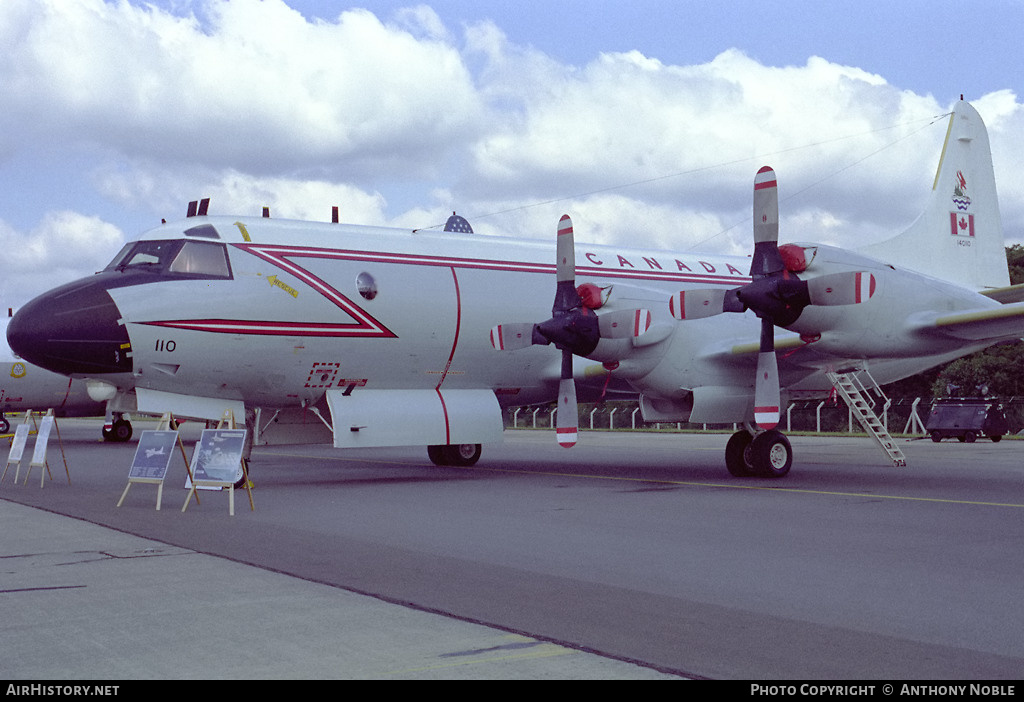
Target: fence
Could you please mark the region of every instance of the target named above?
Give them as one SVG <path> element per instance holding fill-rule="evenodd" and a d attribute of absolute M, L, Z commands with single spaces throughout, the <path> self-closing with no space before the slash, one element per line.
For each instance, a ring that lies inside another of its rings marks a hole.
<path fill-rule="evenodd" d="M 610 401 L 603 403 L 579 404 L 579 425 L 581 429 L 608 430 L 646 430 L 733 431 L 739 426 L 733 424 L 665 423 L 644 422 L 637 402 Z M 829 400 L 793 401 L 782 414 L 779 429 L 787 432 L 848 433 L 864 433 L 849 409 L 842 401 Z M 924 427 L 931 409 L 933 397 L 919 398 L 893 398 L 887 407 L 876 406 L 875 411 L 890 434 L 925 435 Z M 506 408 L 504 415 L 506 428 L 553 428 L 557 410 L 555 404 Z M 1012 435 L 1024 430 L 1024 395 L 1001 399 Z"/>

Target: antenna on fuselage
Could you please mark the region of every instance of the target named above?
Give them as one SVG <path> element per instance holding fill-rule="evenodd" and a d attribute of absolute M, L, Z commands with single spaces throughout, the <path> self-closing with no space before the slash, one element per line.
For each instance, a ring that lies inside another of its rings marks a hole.
<path fill-rule="evenodd" d="M 443 231 L 448 232 L 466 233 L 470 234 L 474 233 L 472 227 L 466 219 L 458 215 L 453 211 L 452 215 L 448 218 Z"/>
<path fill-rule="evenodd" d="M 187 218 L 198 216 L 207 216 L 210 198 L 204 198 L 199 201 L 190 201 L 188 205 L 187 214 Z"/>

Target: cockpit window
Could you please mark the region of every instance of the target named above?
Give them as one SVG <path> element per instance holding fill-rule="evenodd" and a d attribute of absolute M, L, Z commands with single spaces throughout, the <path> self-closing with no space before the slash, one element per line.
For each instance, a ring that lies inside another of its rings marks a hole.
<path fill-rule="evenodd" d="M 224 245 L 199 241 L 186 241 L 179 252 L 174 258 L 169 270 L 173 273 L 182 273 L 225 278 L 230 277 L 230 273 Z"/>
<path fill-rule="evenodd" d="M 150 240 L 133 242 L 126 245 L 105 270 L 124 272 L 129 270 L 153 272 L 171 277 L 208 278 L 231 278 L 231 272 L 225 246 L 219 243 L 202 241 L 188 241 L 180 239 L 161 241 Z"/>
<path fill-rule="evenodd" d="M 182 244 L 182 240 L 172 240 L 168 241 L 140 241 L 127 244 L 107 268 L 111 269 L 124 270 L 130 267 L 161 269 L 166 267 Z"/>
<path fill-rule="evenodd" d="M 184 234 L 188 236 L 193 236 L 214 239 L 218 239 L 220 238 L 219 234 L 213 225 L 208 224 L 204 224 L 185 230 Z"/>

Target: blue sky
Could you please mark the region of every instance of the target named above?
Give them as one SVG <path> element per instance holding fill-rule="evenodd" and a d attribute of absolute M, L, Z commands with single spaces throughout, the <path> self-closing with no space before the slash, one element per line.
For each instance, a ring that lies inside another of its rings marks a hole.
<path fill-rule="evenodd" d="M 913 220 L 929 188 L 945 129 L 941 116 L 964 93 L 989 124 L 1006 233 L 1011 240 L 1024 240 L 1024 193 L 1016 179 L 1024 154 L 1024 107 L 1020 96 L 1024 62 L 1015 43 L 1024 19 L 1022 2 L 697 2 L 545 0 L 338 3 L 297 0 L 168 0 L 145 3 L 125 0 L 1 0 L 0 10 L 0 200 L 0 306 L 18 307 L 40 291 L 103 267 L 125 240 L 165 219 L 183 217 L 188 200 L 211 196 L 213 214 L 247 214 L 269 204 L 276 216 L 323 219 L 339 204 L 345 221 L 411 227 L 438 225 L 453 208 L 468 216 L 479 233 L 547 237 L 563 210 L 574 214 L 582 239 L 623 245 L 743 253 L 749 248 L 749 181 L 763 159 L 770 161 L 793 198 L 783 202 L 783 237 L 854 245 L 890 234 Z"/>

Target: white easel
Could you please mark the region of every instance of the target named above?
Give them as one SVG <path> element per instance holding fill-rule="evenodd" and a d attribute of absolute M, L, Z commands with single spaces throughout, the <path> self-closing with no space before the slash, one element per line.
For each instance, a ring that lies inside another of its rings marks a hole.
<path fill-rule="evenodd" d="M 3 474 L 0 477 L 0 484 L 5 477 L 11 463 L 16 464 L 16 472 L 14 478 L 14 482 L 16 485 L 20 474 L 20 466 L 30 431 L 30 422 L 32 422 L 31 409 L 25 413 L 23 423 L 17 426 L 12 441 L 11 446 Z"/>
<path fill-rule="evenodd" d="M 214 432 L 225 429 L 234 430 L 236 429 L 232 410 L 228 409 L 223 414 L 215 430 L 204 430 L 203 435 L 195 447 L 192 459 L 192 469 L 190 473 L 190 484 L 189 492 L 181 511 L 185 512 L 194 494 L 198 503 L 197 488 L 203 487 L 222 488 L 227 488 L 229 493 L 229 515 L 234 517 L 234 480 L 215 480 L 196 477 L 200 472 L 198 461 L 202 450 L 206 450 L 210 448 L 207 443 L 208 432 Z M 248 473 L 246 459 L 239 454 L 239 459 L 242 470 L 245 487 L 248 493 L 251 511 L 254 511 L 254 505 Z M 246 438 L 243 433 L 243 445 Z"/>
<path fill-rule="evenodd" d="M 71 480 L 59 430 L 53 410 L 49 409 L 43 417 L 36 429 L 37 436 L 32 455 L 23 484 L 27 484 L 28 479 L 32 468 L 38 466 L 41 472 L 40 487 L 44 487 L 47 474 L 53 480 L 52 474 L 46 460 L 46 455 L 49 437 L 52 429 L 56 428 L 59 445 L 69 485 Z M 16 463 L 16 471 L 14 479 L 15 485 L 20 477 L 20 466 L 30 432 L 30 422 L 35 425 L 31 410 L 25 412 L 23 423 L 17 427 L 3 474 L 0 478 L 1 483 L 11 463 Z"/>
<path fill-rule="evenodd" d="M 156 430 L 143 431 L 126 486 L 116 506 L 121 507 L 133 483 L 153 484 L 157 485 L 156 511 L 161 509 L 163 485 L 170 459 L 168 454 L 165 465 L 154 468 L 142 466 L 139 453 L 143 448 L 147 435 L 169 432 L 173 432 L 174 440 L 181 452 L 181 455 L 190 479 L 192 475 L 183 445 L 176 429 L 171 429 L 174 424 L 173 417 L 169 411 L 162 416 Z M 196 495 L 197 505 L 199 500 Z"/>

